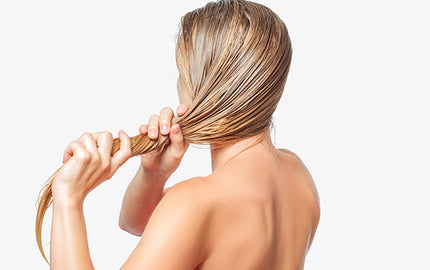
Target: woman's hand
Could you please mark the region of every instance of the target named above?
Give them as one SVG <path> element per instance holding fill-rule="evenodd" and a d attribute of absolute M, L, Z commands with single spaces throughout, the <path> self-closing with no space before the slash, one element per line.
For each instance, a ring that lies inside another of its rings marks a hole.
<path fill-rule="evenodd" d="M 121 142 L 120 149 L 112 158 L 111 153 L 113 141 L 111 132 L 89 133 L 85 133 L 77 140 L 70 143 L 65 150 L 63 158 L 63 165 L 56 175 L 53 181 L 52 189 L 54 201 L 56 197 L 61 197 L 61 199 L 70 199 L 82 202 L 88 193 L 103 182 L 111 178 L 120 166 L 126 162 L 131 157 L 130 138 L 122 131 L 118 133 Z"/>
<path fill-rule="evenodd" d="M 177 124 L 172 125 L 172 120 L 174 116 L 174 113 L 172 109 L 166 107 L 161 110 L 160 115 L 153 115 L 150 117 L 148 125 L 143 125 L 138 129 L 142 135 L 148 134 L 149 139 L 157 139 L 159 131 L 163 135 L 169 135 L 170 143 L 163 151 L 153 151 L 149 153 L 141 155 L 141 163 L 144 173 L 149 176 L 160 177 L 166 179 L 177 169 L 189 145 L 183 139 L 182 133 L 179 125 Z M 182 117 L 188 109 L 188 106 L 184 104 L 180 104 L 177 109 L 177 115 Z"/>

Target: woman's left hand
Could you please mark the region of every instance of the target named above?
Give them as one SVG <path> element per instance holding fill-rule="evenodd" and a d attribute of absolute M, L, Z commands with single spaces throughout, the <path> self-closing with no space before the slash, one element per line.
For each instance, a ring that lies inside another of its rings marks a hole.
<path fill-rule="evenodd" d="M 121 143 L 120 150 L 112 157 L 111 155 L 113 140 L 111 132 L 89 133 L 85 133 L 77 140 L 70 143 L 65 150 L 63 158 L 63 165 L 54 178 L 52 186 L 53 199 L 70 200 L 77 202 L 83 202 L 88 193 L 106 180 L 110 179 L 121 165 L 125 163 L 131 156 L 130 138 L 122 131 L 118 133 Z"/>

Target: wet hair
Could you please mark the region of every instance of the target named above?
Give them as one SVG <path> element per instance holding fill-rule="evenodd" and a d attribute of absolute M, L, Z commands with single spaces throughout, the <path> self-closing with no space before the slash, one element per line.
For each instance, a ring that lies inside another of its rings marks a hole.
<path fill-rule="evenodd" d="M 270 9 L 260 4 L 242 0 L 227 0 L 208 3 L 204 6 L 188 13 L 182 17 L 176 45 L 176 61 L 181 81 L 191 101 L 190 107 L 184 116 L 173 120 L 180 125 L 185 141 L 194 144 L 206 144 L 214 148 L 222 147 L 248 137 L 261 134 L 270 127 L 273 114 L 282 95 L 289 70 L 292 54 L 292 48 L 287 28 L 281 19 Z M 52 182 L 58 170 L 42 189 L 39 197 L 36 224 L 36 237 L 39 249 L 47 262 L 42 246 L 41 229 L 45 213 L 52 202 Z M 146 136 L 139 135 L 132 138 L 132 156 L 139 155 L 163 147 L 168 143 L 168 136 L 159 135 L 158 140 L 151 140 Z M 115 139 L 112 154 L 119 150 L 119 139 Z"/>

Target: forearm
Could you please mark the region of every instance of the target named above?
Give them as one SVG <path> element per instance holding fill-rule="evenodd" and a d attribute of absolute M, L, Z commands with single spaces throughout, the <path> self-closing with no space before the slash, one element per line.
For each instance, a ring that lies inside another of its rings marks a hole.
<path fill-rule="evenodd" d="M 87 237 L 85 221 L 83 211 L 83 202 L 74 201 L 54 198 L 53 203 L 53 210 L 51 234 L 50 253 L 51 269 L 94 269 L 91 259 L 89 249 Z"/>
<path fill-rule="evenodd" d="M 153 211 L 161 199 L 162 197 L 164 186 L 168 177 L 153 176 L 149 176 L 145 174 L 141 166 L 140 166 L 135 176 L 129 185 L 125 193 L 123 200 L 120 216 L 119 224 L 122 229 L 139 236 L 143 232 L 150 217 Z"/>

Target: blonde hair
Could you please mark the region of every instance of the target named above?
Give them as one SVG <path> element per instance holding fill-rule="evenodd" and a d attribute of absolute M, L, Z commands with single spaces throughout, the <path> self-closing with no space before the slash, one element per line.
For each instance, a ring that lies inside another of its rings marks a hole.
<path fill-rule="evenodd" d="M 192 101 L 190 107 L 184 116 L 173 120 L 180 125 L 185 141 L 195 144 L 208 144 L 213 148 L 222 147 L 244 138 L 260 134 L 270 127 L 273 114 L 282 95 L 290 65 L 292 53 L 291 43 L 286 26 L 275 13 L 263 5 L 243 0 L 227 0 L 208 3 L 203 7 L 188 13 L 182 17 L 176 45 L 176 60 L 181 79 Z M 52 182 L 58 170 L 42 189 L 39 197 L 36 224 L 36 236 L 39 249 L 47 262 L 42 246 L 41 229 L 45 212 L 52 202 Z M 146 136 L 139 135 L 132 138 L 132 156 L 139 155 L 165 146 L 168 142 L 168 137 L 160 135 L 157 140 L 151 140 Z M 115 138 L 112 155 L 119 149 L 119 140 Z"/>

